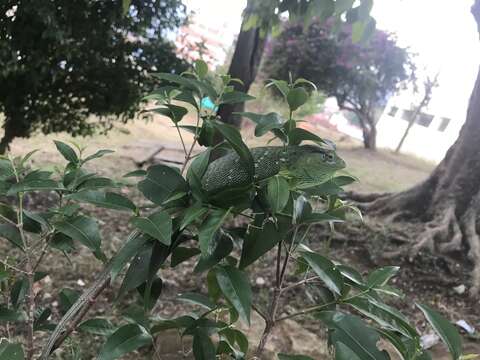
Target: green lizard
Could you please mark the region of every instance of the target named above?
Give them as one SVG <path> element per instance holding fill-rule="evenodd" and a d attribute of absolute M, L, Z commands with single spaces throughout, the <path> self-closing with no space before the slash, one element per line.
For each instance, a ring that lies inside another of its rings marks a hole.
<path fill-rule="evenodd" d="M 252 148 L 251 152 L 254 160 L 254 182 L 258 183 L 271 177 L 280 174 L 288 179 L 292 188 L 303 189 L 318 185 L 330 179 L 335 172 L 345 167 L 345 162 L 333 152 L 316 146 L 306 145 L 302 146 L 290 146 L 286 148 L 279 146 L 273 146 Z M 231 152 L 226 155 L 210 163 L 202 179 L 202 185 L 208 193 L 217 193 L 229 188 L 249 186 L 249 180 L 248 171 L 236 153 Z M 51 352 L 55 349 L 57 340 L 69 329 L 69 325 L 77 319 L 81 320 L 87 305 L 107 286 L 110 280 L 112 265 L 112 260 L 99 275 L 92 286 L 76 301 L 57 325 L 42 353 L 41 360 L 47 360 Z M 138 236 L 138 233 L 133 233 L 130 238 Z"/>
<path fill-rule="evenodd" d="M 252 148 L 251 153 L 254 160 L 255 171 L 254 180 L 255 184 L 278 174 L 288 178 L 292 188 L 303 189 L 318 185 L 330 179 L 335 172 L 345 167 L 345 162 L 332 151 L 311 145 L 291 146 L 286 148 L 279 146 L 272 146 Z M 210 163 L 202 179 L 202 186 L 209 193 L 217 193 L 229 188 L 249 186 L 249 175 L 247 169 L 235 152 L 230 153 Z"/>

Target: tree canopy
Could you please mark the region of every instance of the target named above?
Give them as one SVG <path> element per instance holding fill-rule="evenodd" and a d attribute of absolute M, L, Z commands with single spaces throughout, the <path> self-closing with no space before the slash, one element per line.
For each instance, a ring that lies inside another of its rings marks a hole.
<path fill-rule="evenodd" d="M 341 109 L 352 111 L 356 114 L 362 127 L 366 147 L 375 148 L 375 111 L 386 104 L 387 98 L 397 91 L 405 81 L 414 78 L 414 68 L 409 51 L 398 46 L 395 37 L 381 30 L 375 30 L 366 41 L 352 42 L 355 37 L 355 26 L 344 24 L 337 29 L 332 21 L 321 24 L 316 20 L 306 30 L 302 24 L 286 25 L 285 30 L 267 46 L 266 60 L 263 69 L 264 74 L 270 78 L 288 79 L 290 72 L 294 78 L 307 78 L 316 84 L 318 88 L 328 95 L 336 98 Z"/>
<path fill-rule="evenodd" d="M 182 0 L 141 0 L 133 1 L 125 15 L 121 1 L 58 0 L 50 1 L 32 1 L 5 0 L 0 3 L 0 62 L 2 66 L 0 73 L 0 110 L 5 116 L 3 126 L 5 133 L 0 145 L 0 153 L 4 152 L 14 137 L 26 137 L 38 129 L 44 133 L 66 131 L 74 135 L 89 135 L 98 128 L 108 129 L 113 118 L 120 117 L 124 120 L 133 116 L 141 95 L 150 88 L 147 72 L 181 70 L 184 64 L 176 57 L 173 45 L 167 39 L 166 34 L 180 25 L 186 16 Z M 90 115 L 100 116 L 98 120 L 88 121 Z"/>

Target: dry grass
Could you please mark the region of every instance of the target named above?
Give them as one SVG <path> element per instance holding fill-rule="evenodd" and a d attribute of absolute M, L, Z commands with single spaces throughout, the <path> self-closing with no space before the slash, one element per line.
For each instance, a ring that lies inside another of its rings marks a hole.
<path fill-rule="evenodd" d="M 106 135 L 98 135 L 86 138 L 82 137 L 73 138 L 66 134 L 36 135 L 28 139 L 15 139 L 12 145 L 11 152 L 16 155 L 22 155 L 33 149 L 41 150 L 34 156 L 34 161 L 43 167 L 51 167 L 61 162 L 62 158 L 56 151 L 52 140 L 56 139 L 69 142 L 74 141 L 80 145 L 87 147 L 87 153 L 103 148 L 115 150 L 114 154 L 99 160 L 94 163 L 95 170 L 110 176 L 118 177 L 125 173 L 134 169 L 135 165 L 133 160 L 144 157 L 158 144 L 167 144 L 173 146 L 180 146 L 176 130 L 167 119 L 159 116 L 151 121 L 138 119 L 125 125 L 119 124 Z M 338 133 L 319 127 L 310 129 L 319 135 L 331 139 L 337 143 L 340 155 L 345 159 L 348 165 L 348 171 L 359 178 L 360 182 L 354 185 L 353 189 L 358 191 L 373 192 L 398 191 L 405 189 L 425 179 L 435 165 L 407 155 L 396 155 L 389 151 L 381 150 L 374 152 L 363 149 L 360 142 L 345 137 Z M 269 137 L 254 138 L 252 126 L 246 125 L 243 131 L 248 143 L 252 146 L 258 146 L 266 143 Z M 190 143 L 192 138 L 189 132 L 181 131 L 186 143 Z M 194 122 L 193 116 L 186 119 L 189 124 Z"/>

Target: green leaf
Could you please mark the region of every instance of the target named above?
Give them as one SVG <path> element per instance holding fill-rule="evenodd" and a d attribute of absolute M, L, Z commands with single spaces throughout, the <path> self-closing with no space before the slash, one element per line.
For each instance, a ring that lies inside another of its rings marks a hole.
<path fill-rule="evenodd" d="M 308 94 L 306 90 L 302 87 L 295 87 L 297 88 L 290 89 L 287 95 L 287 101 L 291 111 L 294 111 L 307 102 L 308 98 Z"/>
<path fill-rule="evenodd" d="M 184 107 L 172 104 L 162 104 L 165 108 L 157 108 L 149 110 L 148 111 L 154 112 L 168 117 L 176 124 L 182 120 L 184 116 L 188 113 L 188 110 Z"/>
<path fill-rule="evenodd" d="M 342 275 L 332 262 L 328 259 L 318 254 L 310 252 L 303 252 L 302 255 L 303 259 L 305 259 L 312 269 L 320 278 L 325 284 L 327 288 L 336 293 L 340 295 L 344 284 Z"/>
<path fill-rule="evenodd" d="M 255 97 L 249 95 L 239 91 L 230 91 L 232 92 L 228 92 L 224 93 L 220 99 L 220 104 L 227 104 L 242 103 L 251 100 L 255 99 Z"/>
<path fill-rule="evenodd" d="M 166 330 L 174 329 L 189 328 L 195 323 L 196 319 L 191 316 L 184 315 L 186 316 L 181 316 L 177 318 L 169 320 L 161 320 L 156 322 L 154 326 L 151 327 L 151 333 L 154 334 Z"/>
<path fill-rule="evenodd" d="M 0 322 L 13 322 L 22 321 L 26 320 L 26 316 L 22 313 L 12 309 L 10 309 L 4 306 L 0 306 Z"/>
<path fill-rule="evenodd" d="M 171 218 L 169 214 L 163 211 L 159 211 L 147 217 L 135 217 L 131 219 L 132 224 L 145 233 L 149 235 L 158 240 L 167 246 L 171 244 L 172 228 L 172 222 Z"/>
<path fill-rule="evenodd" d="M 18 228 L 17 227 L 10 224 L 0 224 L 0 238 L 3 238 L 7 240 L 15 246 L 23 250 L 23 242 Z"/>
<path fill-rule="evenodd" d="M 147 311 L 151 311 L 155 306 L 160 296 L 163 289 L 163 283 L 162 279 L 155 276 L 153 280 L 149 280 L 141 285 L 137 289 L 142 297 L 144 305 L 144 309 Z"/>
<path fill-rule="evenodd" d="M 266 86 L 266 88 L 273 86 L 275 86 L 282 94 L 285 98 L 286 99 L 289 92 L 289 87 L 287 82 L 283 80 L 276 80 L 272 79 Z"/>
<path fill-rule="evenodd" d="M 326 143 L 325 142 L 322 138 L 321 138 L 313 133 L 301 128 L 295 128 L 290 131 L 288 135 L 289 139 L 289 144 L 292 145 L 298 145 L 303 141 L 311 141 L 321 145 Z"/>
<path fill-rule="evenodd" d="M 103 157 L 104 156 L 115 152 L 112 150 L 104 149 L 100 149 L 102 150 L 99 150 L 93 154 L 86 157 L 83 161 L 83 163 L 85 163 L 92 160 Z"/>
<path fill-rule="evenodd" d="M 213 126 L 219 131 L 239 156 L 241 161 L 243 162 L 247 169 L 253 181 L 254 167 L 254 162 L 253 157 L 249 149 L 243 141 L 240 133 L 237 129 L 230 125 L 220 123 L 216 121 L 212 121 Z"/>
<path fill-rule="evenodd" d="M 281 360 L 314 360 L 314 359 L 308 356 L 302 355 L 296 355 L 281 353 L 278 354 L 278 359 Z"/>
<path fill-rule="evenodd" d="M 99 207 L 122 211 L 136 211 L 136 206 L 131 200 L 124 196 L 120 194 L 111 192 L 107 192 L 91 190 L 85 190 L 75 193 L 65 196 L 65 198 L 75 200 L 82 203 L 89 203 L 95 205 Z"/>
<path fill-rule="evenodd" d="M 209 269 L 218 263 L 232 252 L 233 248 L 233 244 L 231 238 L 225 234 L 221 232 L 217 232 L 211 241 L 206 253 L 202 253 L 202 254 L 194 270 L 196 272 L 202 272 Z"/>
<path fill-rule="evenodd" d="M 335 345 L 335 360 L 361 360 L 351 349 L 344 344 L 338 341 Z"/>
<path fill-rule="evenodd" d="M 194 293 L 191 292 L 187 293 L 181 294 L 176 298 L 182 301 L 201 306 L 207 309 L 207 310 L 211 310 L 215 308 L 217 306 L 206 296 L 198 293 Z"/>
<path fill-rule="evenodd" d="M 123 246 L 118 252 L 112 259 L 111 271 L 112 283 L 118 275 L 134 255 L 138 253 L 139 251 L 149 239 L 149 237 L 145 235 L 139 235 L 134 232 L 129 237 Z"/>
<path fill-rule="evenodd" d="M 181 223 L 180 226 L 180 230 L 182 230 L 196 220 L 200 220 L 204 214 L 208 211 L 208 208 L 204 207 L 202 207 L 202 204 L 198 203 L 190 207 L 186 210 Z"/>
<path fill-rule="evenodd" d="M 171 260 L 171 267 L 174 267 L 187 260 L 194 256 L 195 256 L 201 253 L 201 251 L 195 248 L 180 247 L 180 246 L 174 249 L 172 253 Z"/>
<path fill-rule="evenodd" d="M 83 332 L 95 335 L 104 336 L 108 336 L 114 333 L 114 328 L 110 321 L 106 319 L 102 318 L 93 318 L 82 322 L 78 327 L 79 330 Z"/>
<path fill-rule="evenodd" d="M 368 275 L 367 280 L 367 285 L 369 288 L 373 288 L 386 285 L 389 280 L 398 273 L 400 268 L 396 266 L 387 266 L 375 270 Z"/>
<path fill-rule="evenodd" d="M 123 326 L 109 336 L 106 342 L 100 351 L 97 360 L 113 360 L 142 347 L 151 344 L 153 340 L 150 334 L 142 327 L 136 324 L 129 324 Z"/>
<path fill-rule="evenodd" d="M 267 185 L 267 199 L 271 209 L 274 214 L 282 211 L 286 205 L 289 199 L 290 194 L 288 181 L 284 178 L 277 175 L 270 178 Z"/>
<path fill-rule="evenodd" d="M 62 313 L 63 314 L 64 314 L 73 306 L 80 296 L 79 292 L 72 289 L 67 288 L 60 290 L 59 297 L 60 309 Z"/>
<path fill-rule="evenodd" d="M 79 161 L 78 157 L 74 149 L 70 146 L 63 142 L 55 140 L 54 142 L 57 149 L 66 160 L 76 165 Z"/>
<path fill-rule="evenodd" d="M 345 302 L 353 306 L 357 311 L 375 321 L 385 330 L 392 330 L 403 335 L 407 338 L 414 339 L 418 339 L 419 336 L 416 331 L 415 328 L 410 325 L 406 317 L 397 310 L 385 304 L 370 298 L 354 298 Z"/>
<path fill-rule="evenodd" d="M 26 295 L 28 291 L 28 282 L 26 278 L 22 278 L 18 280 L 12 285 L 10 292 L 10 299 L 12 306 L 16 309 L 25 299 Z"/>
<path fill-rule="evenodd" d="M 285 232 L 277 229 L 274 223 L 269 221 L 264 224 L 263 228 L 258 228 L 252 227 L 249 232 L 244 241 L 239 267 L 242 269 L 250 265 L 277 245 L 285 236 Z"/>
<path fill-rule="evenodd" d="M 1 339 L 0 344 L 0 360 L 24 360 L 25 356 L 21 344 L 18 344 L 10 343 L 6 340 Z"/>
<path fill-rule="evenodd" d="M 418 308 L 422 311 L 424 315 L 435 331 L 440 337 L 445 344 L 447 345 L 452 356 L 452 359 L 457 360 L 461 358 L 462 352 L 462 341 L 460 336 L 456 328 L 446 319 L 438 312 L 432 309 L 426 305 L 420 304 L 416 304 Z"/>
<path fill-rule="evenodd" d="M 127 292 L 138 287 L 148 279 L 150 264 L 152 258 L 153 246 L 153 242 L 146 242 L 136 254 L 131 262 L 127 272 L 125 276 L 120 289 L 118 293 L 118 299 Z"/>
<path fill-rule="evenodd" d="M 46 191 L 63 190 L 59 183 L 53 180 L 46 179 L 44 180 L 39 180 L 21 181 L 12 185 L 8 190 L 7 195 L 11 196 L 21 192 L 38 191 Z"/>
<path fill-rule="evenodd" d="M 164 201 L 168 199 L 175 193 L 179 191 L 187 192 L 188 188 L 186 182 L 177 170 L 165 165 L 155 165 L 148 168 L 146 178 L 138 183 L 138 188 L 145 197 L 157 205 L 161 205 Z"/>
<path fill-rule="evenodd" d="M 355 0 L 336 0 L 335 3 L 335 12 L 338 16 L 339 15 L 352 8 L 353 4 L 354 4 Z"/>
<path fill-rule="evenodd" d="M 195 360 L 211 360 L 216 359 L 216 351 L 215 347 L 210 338 L 205 332 L 197 329 L 193 338 L 193 352 Z"/>
<path fill-rule="evenodd" d="M 252 293 L 248 278 L 245 273 L 231 266 L 224 266 L 218 268 L 216 272 L 216 278 L 219 286 L 226 299 L 230 302 L 239 314 L 240 318 L 250 326 L 250 315 L 252 300 Z"/>
<path fill-rule="evenodd" d="M 198 235 L 199 239 L 199 245 L 200 249 L 203 254 L 207 254 L 211 246 L 211 242 L 216 233 L 224 222 L 230 212 L 230 209 L 227 210 L 221 209 L 211 211 L 207 218 L 202 224 L 199 229 Z"/>
<path fill-rule="evenodd" d="M 194 67 L 195 71 L 200 78 L 203 78 L 207 75 L 208 71 L 208 65 L 202 60 L 199 59 L 194 62 Z"/>
<path fill-rule="evenodd" d="M 91 190 L 117 186 L 111 179 L 104 177 L 91 177 L 82 182 L 78 181 L 79 185 L 75 187 L 80 190 Z"/>
<path fill-rule="evenodd" d="M 313 213 L 307 214 L 301 218 L 301 222 L 306 224 L 309 223 L 331 222 L 342 222 L 346 221 L 344 219 L 326 212 L 327 213 Z"/>
<path fill-rule="evenodd" d="M 137 170 L 133 171 L 132 171 L 122 176 L 125 177 L 143 177 L 147 175 L 147 171 L 142 169 Z"/>
<path fill-rule="evenodd" d="M 255 136 L 262 136 L 270 131 L 274 129 L 281 129 L 284 123 L 284 121 L 279 114 L 273 112 L 265 114 L 260 114 L 248 112 L 238 112 L 237 114 L 244 117 L 248 118 L 256 124 L 255 131 Z"/>
<path fill-rule="evenodd" d="M 330 338 L 334 345 L 340 342 L 353 351 L 360 360 L 391 360 L 388 354 L 385 350 L 381 351 L 377 348 L 377 344 L 380 339 L 379 334 L 372 328 L 368 326 L 358 317 L 352 315 L 344 314 L 340 312 L 334 312 L 326 311 L 319 314 L 318 317 L 333 331 Z"/>
<path fill-rule="evenodd" d="M 62 221 L 55 224 L 56 229 L 63 234 L 68 236 L 75 240 L 80 242 L 96 253 L 100 251 L 101 239 L 99 230 L 97 222 L 91 218 L 80 215 L 73 218 Z"/>

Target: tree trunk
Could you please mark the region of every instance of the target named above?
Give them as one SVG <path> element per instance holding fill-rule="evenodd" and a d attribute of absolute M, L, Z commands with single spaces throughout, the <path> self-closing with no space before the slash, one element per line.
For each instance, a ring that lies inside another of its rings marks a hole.
<path fill-rule="evenodd" d="M 259 27 L 252 28 L 247 31 L 242 30 L 244 24 L 242 22 L 242 27 L 239 34 L 228 73 L 234 78 L 240 79 L 244 84 L 232 83 L 236 90 L 247 92 L 254 81 L 258 71 L 265 46 L 266 38 L 261 36 Z M 241 117 L 233 115 L 234 112 L 243 112 L 243 104 L 226 104 L 220 106 L 218 113 L 223 122 L 231 124 L 240 127 L 241 123 Z M 244 15 L 244 22 L 248 18 Z M 247 3 L 247 10 L 249 5 Z"/>
<path fill-rule="evenodd" d="M 470 99 L 466 120 L 455 143 L 451 147 L 444 158 L 427 180 L 411 189 L 397 194 L 381 197 L 367 206 L 367 211 L 374 215 L 385 215 L 400 214 L 407 218 L 420 220 L 426 228 L 409 254 L 413 255 L 423 248 L 429 248 L 432 252 L 443 253 L 448 253 L 468 250 L 468 254 L 474 265 L 471 293 L 477 295 L 480 289 L 480 240 L 479 236 L 480 226 L 480 143 L 480 71 Z M 476 0 L 477 9 L 480 9 L 480 0 Z"/>
<path fill-rule="evenodd" d="M 367 149 L 375 151 L 376 149 L 376 136 L 377 132 L 375 126 L 371 127 L 373 128 L 364 127 L 363 130 L 363 137 L 364 147 Z"/>
<path fill-rule="evenodd" d="M 5 118 L 4 129 L 4 134 L 1 140 L 0 141 L 0 155 L 4 154 L 9 150 L 9 146 L 11 142 L 17 135 L 15 129 L 13 125 L 13 121 L 9 118 Z"/>

